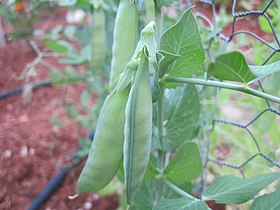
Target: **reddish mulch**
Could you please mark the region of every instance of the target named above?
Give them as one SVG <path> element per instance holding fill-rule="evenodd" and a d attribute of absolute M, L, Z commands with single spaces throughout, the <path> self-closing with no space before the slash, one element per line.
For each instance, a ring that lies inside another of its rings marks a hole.
<path fill-rule="evenodd" d="M 83 89 L 81 85 L 69 86 L 65 96 L 65 89 L 61 87 L 44 87 L 32 92 L 32 99 L 30 103 L 25 105 L 20 95 L 15 95 L 0 101 L 0 205 L 0 210 L 12 210 L 27 209 L 34 198 L 43 190 L 45 186 L 52 177 L 57 174 L 62 166 L 70 161 L 72 155 L 78 147 L 78 138 L 87 135 L 87 131 L 78 128 L 78 126 L 66 117 L 65 110 L 62 101 L 62 96 L 68 99 L 74 99 L 78 97 Z M 66 179 L 62 185 L 44 205 L 41 209 L 53 210 L 51 209 L 67 210 L 82 209 L 109 210 L 116 209 L 118 205 L 118 199 L 116 195 L 105 198 L 100 198 L 93 194 L 82 195 L 74 200 L 69 200 L 67 196 L 75 194 L 77 180 L 82 167 L 82 163 L 78 167 L 70 171 Z M 16 76 L 20 76 L 26 64 L 32 61 L 36 56 L 36 54 L 25 41 L 9 42 L 5 48 L 0 49 L 0 92 L 2 93 L 13 88 L 22 86 L 26 82 L 16 80 Z M 49 70 L 39 65 L 37 69 L 37 75 L 30 81 L 35 81 L 48 79 Z M 59 129 L 51 124 L 50 120 L 52 116 L 58 116 L 68 125 Z M 56 22 L 51 18 L 47 19 L 45 18 L 43 27 L 48 28 Z M 59 66 L 54 59 L 47 59 L 47 61 L 55 66 L 63 68 L 63 66 Z"/>

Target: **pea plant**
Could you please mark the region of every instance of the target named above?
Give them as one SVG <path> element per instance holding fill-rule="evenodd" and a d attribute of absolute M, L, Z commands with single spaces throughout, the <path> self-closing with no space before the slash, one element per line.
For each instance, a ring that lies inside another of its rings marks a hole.
<path fill-rule="evenodd" d="M 214 29 L 206 35 L 201 33 L 203 29 L 199 23 L 192 7 L 182 11 L 178 9 L 179 19 L 174 23 L 164 17 L 162 8 L 172 5 L 172 0 L 137 1 L 120 0 L 117 9 L 113 37 L 110 83 L 110 91 L 104 102 L 98 119 L 93 142 L 85 165 L 78 180 L 77 193 L 97 192 L 103 189 L 116 177 L 123 188 L 123 198 L 120 202 L 124 209 L 151 209 L 155 210 L 168 209 L 197 209 L 202 210 L 211 208 L 206 204 L 211 200 L 223 204 L 241 204 L 250 201 L 252 204 L 250 209 L 275 209 L 279 208 L 278 198 L 280 194 L 279 187 L 276 182 L 280 176 L 279 172 L 258 173 L 248 178 L 229 175 L 217 176 L 213 182 L 205 180 L 206 163 L 210 160 L 204 157 L 204 153 L 199 136 L 205 129 L 205 123 L 210 112 L 205 114 L 205 109 L 201 101 L 205 94 L 210 94 L 204 88 L 209 86 L 221 89 L 227 89 L 253 96 L 276 104 L 280 104 L 280 98 L 262 91 L 255 85 L 256 82 L 280 71 L 280 61 L 260 66 L 248 65 L 242 51 L 228 51 L 224 48 L 212 54 L 208 53 L 210 49 L 205 47 L 209 40 L 213 41 L 218 32 Z M 102 15 L 94 21 L 104 20 L 103 10 L 107 8 L 106 1 L 97 0 L 93 2 L 94 8 L 93 14 Z M 98 55 L 93 54 L 92 65 L 96 66 L 101 62 Z M 279 163 L 267 156 L 263 155 L 270 164 L 279 168 Z M 140 11 L 144 6 L 146 13 L 145 21 L 141 21 Z M 96 40 L 96 46 L 100 46 L 101 40 Z M 260 196 L 259 191 L 267 194 Z M 270 188 L 264 191 L 269 184 Z M 279 110 L 274 112 L 279 115 Z M 166 25 L 171 26 L 166 29 Z"/>

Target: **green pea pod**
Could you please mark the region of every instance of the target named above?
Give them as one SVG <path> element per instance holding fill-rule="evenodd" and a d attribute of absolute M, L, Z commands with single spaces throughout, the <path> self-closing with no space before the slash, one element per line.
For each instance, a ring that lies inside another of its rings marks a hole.
<path fill-rule="evenodd" d="M 123 154 L 124 131 L 125 117 L 125 109 L 128 97 L 128 93 L 129 87 L 123 90 L 116 93 L 116 91 L 111 92 L 107 97 L 101 110 L 96 129 L 95 134 L 94 140 L 93 140 L 88 158 L 81 174 L 78 181 L 78 187 L 77 192 L 78 194 L 88 192 L 95 192 L 101 189 L 110 182 L 116 173 L 122 160 Z"/>
<path fill-rule="evenodd" d="M 126 65 L 130 60 L 133 54 L 137 44 L 138 40 L 138 16 L 137 5 L 136 3 L 132 3 L 128 0 L 120 0 L 115 21 L 114 34 L 114 40 L 112 50 L 112 61 L 111 66 L 110 85 L 110 89 L 113 90 L 116 85 L 115 82 L 116 78 L 124 71 Z"/>
<path fill-rule="evenodd" d="M 106 20 L 104 8 L 100 7 L 93 11 L 92 29 L 93 33 L 92 42 L 92 61 L 91 65 L 94 71 L 95 70 L 96 70 L 103 66 L 106 60 L 106 37 L 105 35 L 106 31 L 105 25 L 106 27 Z"/>
<path fill-rule="evenodd" d="M 127 197 L 127 202 L 129 205 L 137 189 L 142 182 L 149 160 L 151 145 L 152 123 L 152 99 L 149 78 L 149 72 L 148 59 L 145 54 L 146 46 L 142 52 L 140 63 L 136 73 L 135 79 L 132 86 L 129 96 L 125 112 L 126 117 L 125 126 L 124 158 L 125 185 Z"/>

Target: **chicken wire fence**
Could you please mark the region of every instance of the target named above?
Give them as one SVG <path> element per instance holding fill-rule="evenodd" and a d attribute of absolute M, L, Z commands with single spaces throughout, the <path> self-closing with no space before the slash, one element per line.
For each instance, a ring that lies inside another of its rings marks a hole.
<path fill-rule="evenodd" d="M 219 103 L 220 90 L 218 87 L 216 91 L 216 96 L 214 109 L 211 116 L 211 124 L 205 121 L 203 122 L 206 135 L 203 136 L 203 145 L 204 151 L 202 151 L 204 158 L 205 162 L 204 171 L 210 162 L 218 165 L 222 167 L 228 167 L 234 169 L 239 170 L 240 174 L 244 177 L 245 175 L 243 171 L 244 166 L 248 165 L 251 161 L 257 157 L 260 157 L 277 168 L 280 169 L 280 163 L 273 159 L 267 154 L 263 150 L 259 143 L 260 139 L 258 139 L 250 127 L 255 123 L 264 115 L 268 113 L 272 113 L 277 116 L 280 116 L 280 112 L 279 109 L 275 108 L 270 101 L 263 99 L 266 103 L 266 108 L 258 113 L 253 117 L 246 123 L 235 122 L 230 120 L 217 118 L 216 115 Z M 265 60 L 262 64 L 263 66 L 268 62 L 278 53 L 280 53 L 280 43 L 275 29 L 272 23 L 271 18 L 267 13 L 267 11 L 276 1 L 271 0 L 266 4 L 262 10 L 254 10 L 238 12 L 236 8 L 237 8 L 237 0 L 234 0 L 232 6 L 232 12 L 231 30 L 230 35 L 226 35 L 221 32 L 217 32 L 217 38 L 225 43 L 225 46 L 232 42 L 234 37 L 243 34 L 247 36 L 252 37 L 264 45 L 268 48 L 272 50 L 272 52 Z M 252 155 L 242 163 L 238 165 L 233 164 L 217 158 L 211 158 L 209 153 L 211 141 L 210 133 L 215 131 L 215 124 L 219 124 L 217 123 L 236 127 L 245 131 L 256 146 L 256 153 Z M 275 46 L 265 40 L 265 39 L 249 30 L 237 30 L 236 24 L 239 19 L 249 16 L 263 16 L 267 21 L 271 30 Z M 217 15 L 217 6 L 214 1 L 200 0 L 200 4 L 207 5 L 211 8 L 212 20 L 202 15 L 198 15 L 198 18 L 202 18 L 206 22 L 209 24 L 210 21 L 215 27 Z M 214 38 L 208 42 L 210 43 L 206 47 L 206 51 L 211 57 L 211 49 Z M 263 86 L 261 81 L 258 81 L 258 86 L 264 94 L 266 92 Z M 202 189 L 204 185 L 206 173 L 203 173 L 202 178 Z"/>

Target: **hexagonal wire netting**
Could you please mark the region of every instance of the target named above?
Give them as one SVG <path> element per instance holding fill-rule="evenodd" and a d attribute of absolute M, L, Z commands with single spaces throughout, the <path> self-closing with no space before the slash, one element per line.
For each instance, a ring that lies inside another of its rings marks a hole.
<path fill-rule="evenodd" d="M 204 121 L 205 128 L 207 134 L 204 140 L 205 149 L 204 153 L 205 163 L 204 168 L 206 168 L 208 163 L 211 162 L 218 165 L 228 167 L 239 170 L 242 176 L 244 176 L 243 169 L 244 166 L 250 163 L 250 161 L 257 157 L 261 157 L 270 163 L 275 167 L 280 168 L 280 163 L 272 159 L 269 155 L 264 153 L 257 139 L 249 126 L 250 126 L 260 119 L 261 116 L 269 112 L 274 114 L 280 116 L 280 111 L 273 107 L 269 101 L 264 99 L 268 107 L 261 111 L 248 122 L 245 124 L 243 124 L 224 119 L 220 119 L 216 117 L 216 113 L 219 102 L 220 89 L 218 87 L 216 93 L 215 107 L 212 113 L 212 125 Z M 233 41 L 233 37 L 243 34 L 254 38 L 264 45 L 265 45 L 273 51 L 265 60 L 261 65 L 264 65 L 271 60 L 273 56 L 280 52 L 280 43 L 270 17 L 267 13 L 267 11 L 275 2 L 271 0 L 265 6 L 263 10 L 255 10 L 240 12 L 236 12 L 237 0 L 234 0 L 232 6 L 232 21 L 231 32 L 229 36 L 224 35 L 222 32 L 217 32 L 217 36 L 220 40 L 224 41 L 226 45 Z M 215 130 L 214 128 L 216 123 L 220 123 L 230 125 L 245 130 L 256 146 L 257 152 L 251 156 L 245 161 L 239 165 L 235 165 L 231 163 L 213 158 L 209 157 L 209 152 L 210 138 L 209 134 Z M 267 21 L 272 32 L 274 42 L 277 47 L 274 46 L 261 37 L 254 33 L 248 30 L 236 30 L 236 24 L 237 20 L 248 16 L 263 16 Z M 200 3 L 208 5 L 211 9 L 212 13 L 212 21 L 202 14 L 199 18 L 203 18 L 205 22 L 210 22 L 215 26 L 216 22 L 217 14 L 215 0 L 211 1 L 207 0 L 200 0 Z M 214 38 L 212 38 L 209 42 L 208 46 L 206 46 L 206 52 L 211 54 L 211 49 Z M 258 81 L 258 85 L 261 91 L 265 93 L 265 90 L 261 82 L 262 81 Z M 205 172 L 202 176 L 202 189 L 205 185 Z"/>

